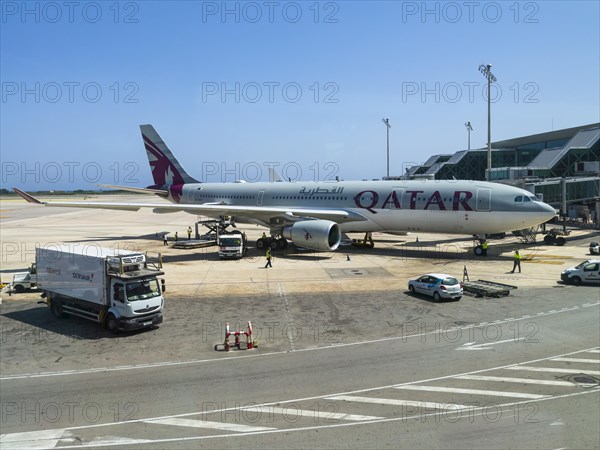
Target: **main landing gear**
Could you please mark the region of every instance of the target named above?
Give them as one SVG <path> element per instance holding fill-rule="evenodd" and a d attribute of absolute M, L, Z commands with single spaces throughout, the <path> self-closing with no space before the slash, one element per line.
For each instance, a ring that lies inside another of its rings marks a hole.
<path fill-rule="evenodd" d="M 256 242 L 256 248 L 260 250 L 265 249 L 268 247 L 272 250 L 282 250 L 287 248 L 288 244 L 287 240 L 282 237 L 260 237 Z"/>

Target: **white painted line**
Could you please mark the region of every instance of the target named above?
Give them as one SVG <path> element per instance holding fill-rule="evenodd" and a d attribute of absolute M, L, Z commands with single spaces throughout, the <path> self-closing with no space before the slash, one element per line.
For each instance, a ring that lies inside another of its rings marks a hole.
<path fill-rule="evenodd" d="M 531 394 L 515 392 L 496 391 L 459 388 L 454 388 L 433 386 L 413 385 L 407 385 L 405 386 L 396 386 L 395 389 L 416 390 L 434 392 L 455 393 L 466 394 L 487 395 L 505 397 L 537 399 L 548 397 L 547 395 Z"/>
<path fill-rule="evenodd" d="M 578 374 L 583 373 L 591 375 L 600 375 L 600 371 L 594 371 L 582 369 L 565 369 L 545 367 L 520 366 L 510 366 L 505 369 L 512 370 L 523 370 L 527 371 L 548 372 L 563 373 Z"/>
<path fill-rule="evenodd" d="M 204 436 L 168 438 L 151 440 L 135 440 L 141 443 L 161 443 L 184 442 L 210 439 L 227 438 L 252 435 L 288 433 L 320 429 L 338 428 L 359 425 L 363 422 L 346 422 L 344 423 L 332 424 L 293 428 L 286 428 L 242 434 L 202 435 Z M 158 420 L 168 418 L 197 416 L 205 411 L 196 411 L 194 412 L 182 413 L 175 415 L 90 425 L 75 426 L 69 427 L 68 431 L 87 429 L 103 428 L 112 426 Z M 419 383 L 452 379 L 460 375 L 474 374 L 504 369 L 516 366 L 496 366 L 485 369 L 453 375 L 449 375 L 423 380 L 414 381 L 406 384 Z M 421 419 L 425 417 L 435 417 L 446 412 L 421 413 L 415 415 L 381 419 L 372 423 L 389 423 L 414 419 Z M 540 402 L 591 394 L 600 392 L 599 388 L 566 394 L 549 396 L 539 400 Z M 387 385 L 330 395 L 329 398 L 340 398 L 348 394 L 364 393 L 399 386 L 397 385 Z M 326 395 L 291 399 L 274 403 L 259 404 L 258 407 L 293 402 L 298 402 L 319 399 L 327 399 Z M 522 405 L 531 404 L 530 400 L 518 401 L 495 405 L 496 408 L 507 408 L 506 411 L 514 412 L 514 405 Z M 101 442 L 91 442 L 79 445 L 70 445 L 69 448 L 86 448 L 103 447 L 107 446 Z M 463 406 L 471 411 L 485 413 L 486 407 Z M 565 356 L 583 353 L 596 349 L 590 348 L 555 356 Z M 546 361 L 552 357 L 548 357 L 527 361 L 531 363 Z M 236 408 L 225 408 L 217 411 L 228 411 Z"/>
<path fill-rule="evenodd" d="M 477 344 L 470 342 L 464 344 L 455 350 L 478 350 L 487 349 L 488 346 L 493 345 L 510 342 L 514 343 L 525 340 L 527 338 L 520 338 L 518 339 L 510 339 L 499 341 L 487 343 Z"/>
<path fill-rule="evenodd" d="M 335 420 L 362 421 L 377 420 L 384 418 L 382 417 L 338 413 L 324 411 L 302 410 L 293 407 L 287 408 L 266 406 L 264 407 L 244 407 L 243 410 L 259 412 L 268 414 L 281 414 L 293 418 L 300 417 L 317 418 Z"/>
<path fill-rule="evenodd" d="M 469 375 L 462 375 L 455 378 L 460 379 L 483 381 L 495 381 L 513 383 L 536 384 L 544 385 L 561 386 L 575 387 L 579 385 L 589 386 L 593 386 L 596 384 L 588 383 L 574 383 L 565 381 L 532 379 L 524 378 L 501 377 L 491 376 Z"/>
<path fill-rule="evenodd" d="M 103 447 L 108 446 L 114 446 L 135 445 L 151 443 L 152 441 L 151 439 L 139 438 L 133 438 L 114 436 L 99 436 L 93 438 L 89 441 L 84 444 L 84 446 L 96 447 L 99 446 Z M 72 438 L 70 442 L 74 444 L 81 442 Z M 70 448 L 70 445 L 66 445 L 56 448 Z M 61 444 L 65 443 L 65 439 L 61 439 Z"/>
<path fill-rule="evenodd" d="M 66 429 L 53 429 L 47 430 L 4 434 L 0 436 L 0 446 L 2 450 L 25 449 L 33 449 L 54 448 L 62 436 Z"/>
<path fill-rule="evenodd" d="M 598 349 L 594 349 L 586 351 L 588 353 L 600 353 L 600 350 Z"/>
<path fill-rule="evenodd" d="M 580 363 L 589 363 L 600 364 L 600 360 L 593 359 L 589 359 L 569 358 L 552 358 L 551 361 L 571 362 Z"/>
<path fill-rule="evenodd" d="M 455 410 L 472 408 L 468 406 L 457 404 L 449 404 L 433 402 L 429 402 L 410 400 L 406 400 L 382 398 L 367 397 L 344 395 L 337 395 L 339 396 L 327 397 L 325 400 L 344 401 L 379 404 L 385 405 L 404 406 L 422 407 L 432 409 L 446 409 Z"/>
<path fill-rule="evenodd" d="M 289 324 L 293 323 L 287 298 L 280 281 L 277 285 L 277 292 L 278 296 L 282 299 L 286 321 Z M 296 350 L 294 343 L 294 338 L 292 335 L 291 327 L 287 326 L 289 327 L 285 327 L 287 331 L 287 335 L 291 350 L 294 351 Z"/>
<path fill-rule="evenodd" d="M 277 429 L 270 427 L 261 427 L 236 424 L 232 424 L 217 422 L 212 422 L 199 420 L 172 418 L 167 419 L 149 420 L 142 421 L 145 423 L 178 426 L 185 427 L 215 429 L 229 431 L 242 432 L 246 433 L 259 431 L 272 430 Z"/>

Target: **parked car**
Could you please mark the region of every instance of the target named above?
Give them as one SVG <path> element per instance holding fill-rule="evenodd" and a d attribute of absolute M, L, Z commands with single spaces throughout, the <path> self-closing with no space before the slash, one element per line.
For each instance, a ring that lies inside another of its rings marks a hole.
<path fill-rule="evenodd" d="M 600 254 L 600 244 L 597 242 L 591 242 L 589 246 L 589 253 L 593 255 L 598 254 Z"/>
<path fill-rule="evenodd" d="M 561 273 L 561 280 L 569 284 L 580 285 L 582 282 L 587 283 L 600 283 L 600 259 L 591 259 L 593 260 L 588 260 L 574 267 L 568 268 Z"/>
<path fill-rule="evenodd" d="M 451 299 L 459 301 L 463 294 L 463 286 L 456 278 L 447 274 L 431 273 L 429 274 L 422 275 L 415 279 L 411 279 L 408 284 L 409 291 L 413 294 L 418 293 L 428 295 L 433 297 L 435 301 L 439 301 L 442 299 Z"/>

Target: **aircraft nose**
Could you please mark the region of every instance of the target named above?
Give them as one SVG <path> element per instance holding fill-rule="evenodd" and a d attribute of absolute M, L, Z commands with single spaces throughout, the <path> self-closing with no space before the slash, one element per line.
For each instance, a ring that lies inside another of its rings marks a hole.
<path fill-rule="evenodd" d="M 554 218 L 557 213 L 554 207 L 545 203 L 541 202 L 540 203 L 541 208 L 542 206 L 542 211 L 544 218 L 545 221 L 549 220 L 553 218 Z"/>

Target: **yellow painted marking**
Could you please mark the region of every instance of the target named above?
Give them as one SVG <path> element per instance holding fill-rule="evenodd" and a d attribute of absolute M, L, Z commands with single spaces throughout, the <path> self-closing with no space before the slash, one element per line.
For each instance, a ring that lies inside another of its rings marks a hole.
<path fill-rule="evenodd" d="M 538 258 L 543 259 L 570 259 L 574 257 L 569 255 L 565 256 L 557 255 L 549 255 L 543 254 L 545 255 L 529 255 L 527 256 L 533 257 L 538 256 Z"/>
<path fill-rule="evenodd" d="M 530 263 L 548 264 L 555 265 L 560 265 L 564 263 L 564 261 L 553 261 L 535 260 L 525 260 L 525 262 Z"/>

